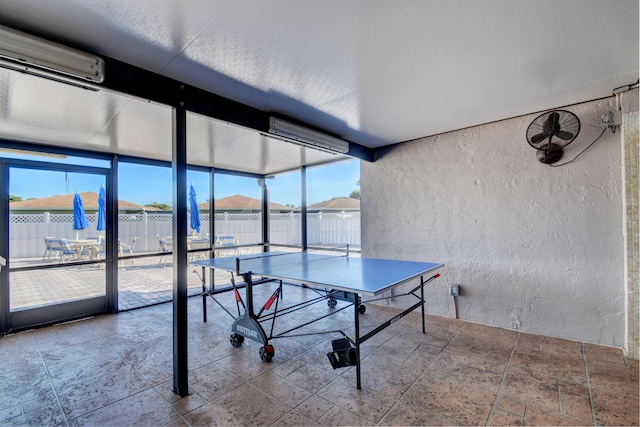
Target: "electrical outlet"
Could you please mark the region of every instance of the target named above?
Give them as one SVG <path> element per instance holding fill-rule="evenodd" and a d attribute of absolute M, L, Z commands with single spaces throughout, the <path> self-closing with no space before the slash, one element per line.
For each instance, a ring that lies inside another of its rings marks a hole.
<path fill-rule="evenodd" d="M 602 116 L 601 120 L 603 125 L 614 130 L 621 125 L 622 119 L 622 115 L 620 111 L 610 111 Z"/>
<path fill-rule="evenodd" d="M 450 295 L 454 297 L 460 296 L 459 295 L 459 285 L 451 285 L 450 288 Z"/>

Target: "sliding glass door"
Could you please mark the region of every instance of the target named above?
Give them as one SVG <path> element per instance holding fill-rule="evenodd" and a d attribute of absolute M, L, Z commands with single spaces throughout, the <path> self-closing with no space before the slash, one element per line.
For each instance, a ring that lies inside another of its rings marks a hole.
<path fill-rule="evenodd" d="M 14 330 L 83 317 L 106 310 L 106 262 L 105 237 L 107 232 L 106 205 L 106 188 L 108 181 L 108 173 L 105 169 L 74 165 L 62 165 L 20 160 L 10 161 L 3 164 L 3 173 L 8 185 L 3 186 L 2 193 L 8 191 L 8 227 L 4 228 L 6 250 L 4 256 L 7 260 L 1 283 L 2 294 L 9 296 L 2 306 L 5 328 Z"/>

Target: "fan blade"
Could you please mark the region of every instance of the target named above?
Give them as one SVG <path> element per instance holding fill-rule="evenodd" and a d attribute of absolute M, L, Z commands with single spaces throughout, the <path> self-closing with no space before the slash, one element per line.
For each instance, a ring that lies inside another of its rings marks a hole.
<path fill-rule="evenodd" d="M 556 134 L 556 136 L 564 140 L 570 140 L 574 137 L 573 133 L 565 131 L 558 131 Z"/>
<path fill-rule="evenodd" d="M 546 121 L 543 124 L 543 128 L 544 132 L 549 133 L 556 132 L 560 130 L 560 126 L 559 121 L 560 115 L 556 112 L 551 112 Z"/>
<path fill-rule="evenodd" d="M 549 137 L 549 133 L 548 132 L 545 132 L 538 134 L 531 137 L 531 142 L 532 144 L 536 144 L 548 138 Z"/>

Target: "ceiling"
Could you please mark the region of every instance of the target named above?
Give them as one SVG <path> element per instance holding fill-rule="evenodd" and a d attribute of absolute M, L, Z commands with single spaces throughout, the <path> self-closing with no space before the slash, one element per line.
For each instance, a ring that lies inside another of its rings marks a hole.
<path fill-rule="evenodd" d="M 285 116 L 370 149 L 612 95 L 613 88 L 634 83 L 638 78 L 638 0 L 349 0 L 300 1 L 296 0 L 2 0 L 0 23 L 132 65 L 240 103 L 263 112 Z M 171 160 L 172 108 L 139 96 L 128 96 L 108 90 L 89 91 L 0 68 L 0 138 L 164 160 Z M 188 163 L 266 175 L 347 158 L 269 138 L 252 128 L 189 112 L 187 122 Z"/>

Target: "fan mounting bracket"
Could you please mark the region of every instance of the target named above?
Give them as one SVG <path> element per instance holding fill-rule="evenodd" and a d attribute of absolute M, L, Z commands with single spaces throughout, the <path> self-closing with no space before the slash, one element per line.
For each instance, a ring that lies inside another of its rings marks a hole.
<path fill-rule="evenodd" d="M 560 160 L 564 152 L 561 150 L 552 151 L 538 150 L 537 157 L 540 162 L 544 164 L 551 164 L 555 163 Z"/>

